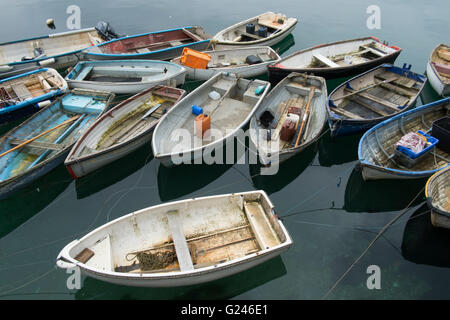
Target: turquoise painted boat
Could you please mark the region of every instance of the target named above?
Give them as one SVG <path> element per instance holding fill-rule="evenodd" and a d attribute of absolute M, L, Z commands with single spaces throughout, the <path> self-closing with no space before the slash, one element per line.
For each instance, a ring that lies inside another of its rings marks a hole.
<path fill-rule="evenodd" d="M 17 127 L 5 134 L 0 140 L 0 199 L 4 198 L 47 173 L 63 162 L 73 145 L 80 136 L 109 106 L 114 97 L 112 93 L 76 89 L 67 93 L 37 113 Z M 65 124 L 60 125 L 68 119 L 72 119 Z M 18 146 L 22 146 L 13 151 L 9 151 Z M 39 135 L 49 130 L 48 134 Z M 40 137 L 30 142 L 29 141 L 38 136 Z"/>
<path fill-rule="evenodd" d="M 49 68 L 44 68 L 1 80 L 0 83 L 0 124 L 4 124 L 37 112 L 41 108 L 48 104 L 57 96 L 63 93 L 67 90 L 67 83 L 56 70 Z"/>

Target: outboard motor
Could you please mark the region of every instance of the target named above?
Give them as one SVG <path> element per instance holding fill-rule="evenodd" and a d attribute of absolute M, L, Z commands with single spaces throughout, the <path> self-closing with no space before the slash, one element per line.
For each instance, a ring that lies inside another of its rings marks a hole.
<path fill-rule="evenodd" d="M 114 30 L 108 22 L 103 21 L 99 21 L 96 27 L 95 28 L 96 30 L 103 39 L 103 40 L 108 41 L 119 38 L 123 37 L 126 35 L 121 35 L 115 32 Z"/>

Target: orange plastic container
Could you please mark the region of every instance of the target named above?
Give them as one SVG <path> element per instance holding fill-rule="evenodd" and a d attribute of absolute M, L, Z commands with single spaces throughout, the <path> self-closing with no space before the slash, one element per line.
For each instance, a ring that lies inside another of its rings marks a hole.
<path fill-rule="evenodd" d="M 180 60 L 181 64 L 182 64 L 188 67 L 196 69 L 206 69 L 208 64 L 211 59 L 211 56 L 205 53 L 204 53 L 187 48 L 184 48 Z"/>
<path fill-rule="evenodd" d="M 195 132 L 197 137 L 201 137 L 202 138 L 206 137 L 209 133 L 210 125 L 210 118 L 208 115 L 200 114 L 195 119 Z M 204 133 L 208 130 L 207 134 Z"/>

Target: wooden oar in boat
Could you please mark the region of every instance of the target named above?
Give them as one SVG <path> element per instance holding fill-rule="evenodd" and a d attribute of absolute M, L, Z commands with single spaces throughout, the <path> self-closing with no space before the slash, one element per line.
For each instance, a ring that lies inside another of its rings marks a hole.
<path fill-rule="evenodd" d="M 315 91 L 315 87 L 311 86 L 305 111 L 302 121 L 300 129 L 298 133 L 298 134 L 294 148 L 297 147 L 301 139 L 300 138 L 302 135 L 304 126 L 308 118 L 309 111 L 313 96 Z"/>
<path fill-rule="evenodd" d="M 391 82 L 392 82 L 398 79 L 397 77 L 393 77 L 395 78 L 388 79 L 375 84 L 369 86 L 362 89 L 358 90 L 346 95 L 344 95 L 338 98 L 333 99 L 335 100 L 340 100 L 348 97 L 359 93 L 377 86 Z"/>
<path fill-rule="evenodd" d="M 50 129 L 49 129 L 30 139 L 20 144 L 5 152 L 1 154 L 0 153 L 0 157 L 2 157 L 7 154 L 24 146 L 28 144 L 42 136 L 48 133 L 73 121 L 80 117 L 80 115 L 77 115 L 73 117 Z"/>

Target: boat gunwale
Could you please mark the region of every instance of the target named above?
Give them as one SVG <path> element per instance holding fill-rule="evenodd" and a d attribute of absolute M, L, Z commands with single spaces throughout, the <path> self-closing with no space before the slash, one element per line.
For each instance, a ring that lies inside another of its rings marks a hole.
<path fill-rule="evenodd" d="M 425 187 L 425 195 L 427 203 L 429 207 L 433 212 L 438 214 L 447 218 L 450 218 L 450 212 L 448 211 L 443 210 L 439 208 L 433 204 L 433 198 L 429 191 L 429 190 L 434 182 L 438 179 L 439 179 L 441 174 L 443 174 L 447 173 L 445 172 L 450 170 L 450 166 L 448 166 L 444 168 L 443 169 L 436 172 L 427 180 Z"/>
<path fill-rule="evenodd" d="M 289 248 L 293 243 L 292 239 L 290 235 L 282 222 L 275 214 L 273 204 L 264 190 L 255 190 L 250 191 L 192 198 L 163 203 L 145 208 L 129 213 L 98 227 L 85 235 L 81 239 L 74 240 L 65 246 L 60 252 L 56 260 L 70 265 L 77 266 L 81 269 L 93 274 L 108 278 L 135 280 L 163 280 L 181 278 L 188 276 L 197 276 L 218 271 L 222 269 L 231 268 L 240 264 L 257 259 L 278 251 Z M 177 270 L 168 272 L 150 273 L 143 272 L 136 274 L 123 272 L 109 271 L 103 271 L 90 267 L 70 256 L 69 251 L 76 245 L 92 236 L 116 223 L 123 221 L 147 211 L 190 202 L 198 200 L 226 199 L 235 196 L 243 196 L 249 194 L 258 194 L 265 199 L 276 221 L 285 237 L 285 241 L 268 249 L 264 248 L 257 252 L 241 257 L 221 263 L 219 262 L 214 265 L 186 271 Z"/>

